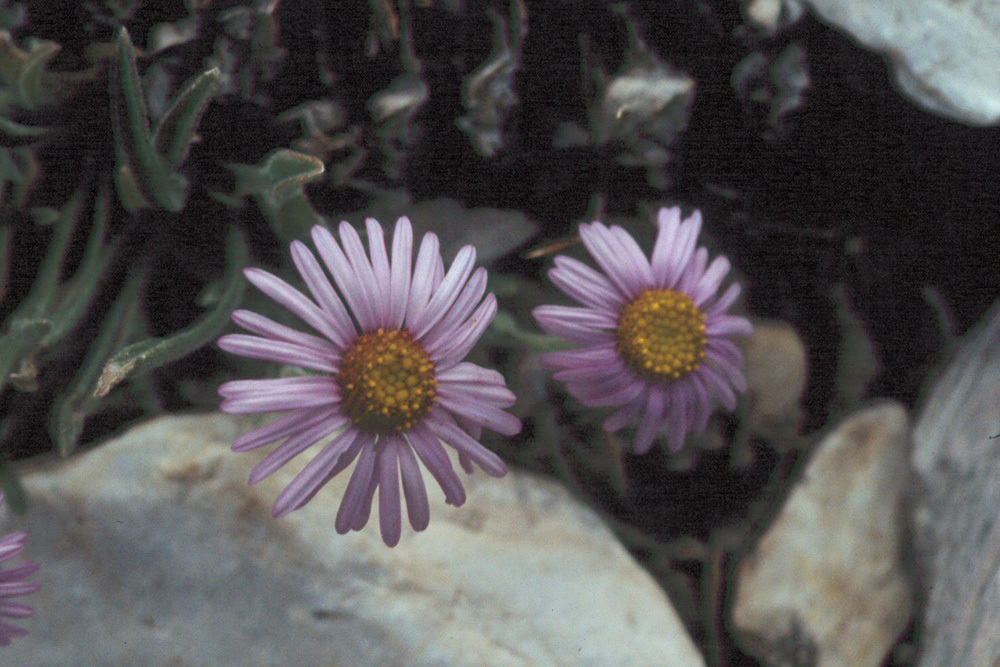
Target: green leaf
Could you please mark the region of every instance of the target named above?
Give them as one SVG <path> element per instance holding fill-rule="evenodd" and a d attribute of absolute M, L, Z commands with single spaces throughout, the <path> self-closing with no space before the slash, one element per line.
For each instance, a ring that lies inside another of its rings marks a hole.
<path fill-rule="evenodd" d="M 53 225 L 62 218 L 62 212 L 58 209 L 42 206 L 32 207 L 28 212 L 36 225 L 42 227 Z"/>
<path fill-rule="evenodd" d="M 237 180 L 236 196 L 240 197 L 250 194 L 263 196 L 272 207 L 278 208 L 289 200 L 303 193 L 304 185 L 320 177 L 325 169 L 323 162 L 316 157 L 288 149 L 280 149 L 270 153 L 260 166 L 233 164 L 226 165 L 235 173 Z"/>
<path fill-rule="evenodd" d="M 321 222 L 320 216 L 313 209 L 304 192 L 304 187 L 308 182 L 318 179 L 324 172 L 324 163 L 314 156 L 287 149 L 279 149 L 266 156 L 261 165 L 227 164 L 228 168 L 234 172 L 237 181 L 236 190 L 232 197 L 220 194 L 215 195 L 217 200 L 233 208 L 243 196 L 253 195 L 277 236 L 285 241 L 303 238 L 313 226 Z"/>
<path fill-rule="evenodd" d="M 521 347 L 526 346 L 533 350 L 544 352 L 555 351 L 570 349 L 572 345 L 560 338 L 545 334 L 539 334 L 523 331 L 518 325 L 515 319 L 508 313 L 500 310 L 485 332 L 482 340 L 487 343 L 504 347 Z"/>
<path fill-rule="evenodd" d="M 13 30 L 22 26 L 27 22 L 27 12 L 22 3 L 17 2 L 11 3 L 9 7 L 7 5 L 7 0 L 0 0 L 0 29 L 5 30 Z"/>
<path fill-rule="evenodd" d="M 154 145 L 156 150 L 166 161 L 168 167 L 175 169 L 183 162 L 195 137 L 195 131 L 208 104 L 214 95 L 220 82 L 221 74 L 219 68 L 212 68 L 191 79 L 176 97 L 161 120 L 154 136 Z"/>
<path fill-rule="evenodd" d="M 62 457 L 68 455 L 76 445 L 83 428 L 86 417 L 95 410 L 100 401 L 93 396 L 93 388 L 99 377 L 105 363 L 114 350 L 124 344 L 132 334 L 138 319 L 136 305 L 140 289 L 145 277 L 141 272 L 131 276 L 108 312 L 84 363 L 73 380 L 67 392 L 57 402 L 49 423 L 50 436 L 56 444 L 57 450 Z"/>
<path fill-rule="evenodd" d="M 41 167 L 33 146 L 21 146 L 13 148 L 9 152 L 16 168 L 16 176 L 13 180 L 14 184 L 12 191 L 14 206 L 19 210 L 23 210 L 26 204 L 31 190 L 41 171 Z"/>
<path fill-rule="evenodd" d="M 47 317 L 57 294 L 59 279 L 62 267 L 79 211 L 83 191 L 78 190 L 70 201 L 62 208 L 59 219 L 55 223 L 52 238 L 34 283 L 27 296 L 17 310 L 14 317 Z"/>
<path fill-rule="evenodd" d="M 316 225 L 321 224 L 322 220 L 304 194 L 300 194 L 286 201 L 279 207 L 268 210 L 268 203 L 260 200 L 258 202 L 267 217 L 272 228 L 278 237 L 287 242 L 298 239 L 309 238 L 309 231 Z"/>
<path fill-rule="evenodd" d="M 54 42 L 43 40 L 29 39 L 26 43 L 28 50 L 28 56 L 18 77 L 18 85 L 24 105 L 27 109 L 50 101 L 49 91 L 45 90 L 43 84 L 44 70 L 48 63 L 61 49 L 60 45 Z"/>
<path fill-rule="evenodd" d="M 166 338 L 152 338 L 132 344 L 116 353 L 105 365 L 94 391 L 94 396 L 99 398 L 108 394 L 112 388 L 124 380 L 181 358 L 200 348 L 218 335 L 227 323 L 231 313 L 239 303 L 245 286 L 241 272 L 247 261 L 247 248 L 241 235 L 234 229 L 230 235 L 227 253 L 227 270 L 223 280 L 227 287 L 222 297 L 212 310 L 191 326 Z"/>
<path fill-rule="evenodd" d="M 33 368 L 32 364 L 24 365 L 41 347 L 43 339 L 50 334 L 54 326 L 51 313 L 57 293 L 60 273 L 78 213 L 81 196 L 79 190 L 63 208 L 54 226 L 53 236 L 34 282 L 27 296 L 5 322 L 6 330 L 0 338 L 0 389 L 7 385 L 15 368 Z M 30 381 L 23 386 L 31 387 Z"/>
<path fill-rule="evenodd" d="M 147 199 L 141 190 L 140 186 L 128 165 L 123 165 L 115 172 L 115 185 L 121 202 L 127 211 L 134 213 L 139 210 L 152 207 L 152 203 Z"/>
<path fill-rule="evenodd" d="M 39 342 L 51 329 L 53 325 L 52 321 L 47 319 L 15 319 L 11 323 L 7 331 L 0 339 L 0 391 L 6 385 L 14 368 L 26 357 L 32 354 L 37 349 Z"/>
<path fill-rule="evenodd" d="M 182 209 L 186 198 L 187 180 L 180 174 L 172 171 L 162 157 L 156 152 L 149 124 L 149 115 L 147 110 L 137 67 L 135 51 L 127 32 L 123 26 L 118 33 L 111 77 L 114 124 L 119 164 L 119 190 L 121 191 L 121 175 L 124 168 L 128 169 L 138 191 L 145 200 L 154 202 L 168 211 L 176 212 Z"/>
<path fill-rule="evenodd" d="M 50 130 L 47 128 L 30 126 L 17 123 L 4 117 L 0 117 L 0 146 L 7 147 L 14 147 L 24 145 L 35 141 L 45 135 Z"/>
<path fill-rule="evenodd" d="M 106 190 L 102 190 L 96 200 L 93 226 L 79 267 L 70 284 L 52 315 L 54 325 L 51 331 L 41 341 L 41 347 L 48 347 L 59 341 L 77 325 L 85 313 L 94 296 L 110 256 L 103 245 L 108 213 L 108 195 Z"/>

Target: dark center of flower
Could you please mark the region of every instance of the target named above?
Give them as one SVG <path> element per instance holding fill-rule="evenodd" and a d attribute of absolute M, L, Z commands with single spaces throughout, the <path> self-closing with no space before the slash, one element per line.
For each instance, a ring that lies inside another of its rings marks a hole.
<path fill-rule="evenodd" d="M 435 368 L 427 353 L 407 330 L 380 330 L 360 336 L 344 355 L 337 378 L 345 411 L 357 428 L 370 433 L 388 435 L 402 432 L 410 428 L 428 414 L 435 403 L 436 381 Z"/>
<path fill-rule="evenodd" d="M 705 314 L 698 309 L 687 294 L 669 289 L 651 289 L 643 292 L 623 308 L 615 335 L 618 350 L 629 367 L 638 375 L 653 382 L 666 383 L 682 378 L 697 369 L 705 357 L 706 333 Z"/>

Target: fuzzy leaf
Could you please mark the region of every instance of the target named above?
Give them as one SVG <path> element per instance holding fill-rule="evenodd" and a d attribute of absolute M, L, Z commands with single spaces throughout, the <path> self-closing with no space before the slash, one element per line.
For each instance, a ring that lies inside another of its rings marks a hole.
<path fill-rule="evenodd" d="M 19 146 L 6 151 L 0 151 L 5 157 L 3 162 L 11 167 L 11 171 L 6 174 L 13 183 L 11 192 L 14 205 L 17 210 L 24 210 L 31 190 L 41 171 L 40 164 L 32 146 Z M 0 190 L 2 187 L 6 175 L 0 175 Z M 0 171 L 4 171 L 4 167 L 0 167 Z"/>
<path fill-rule="evenodd" d="M 166 338 L 152 338 L 132 344 L 119 351 L 106 363 L 92 395 L 99 398 L 107 395 L 112 388 L 124 380 L 176 360 L 198 349 L 213 339 L 227 324 L 230 314 L 240 301 L 245 286 L 241 272 L 247 261 L 247 248 L 241 235 L 234 229 L 230 236 L 227 253 L 228 257 L 226 274 L 223 279 L 227 287 L 222 297 L 212 310 L 191 326 Z"/>
<path fill-rule="evenodd" d="M 27 58 L 18 78 L 18 87 L 25 107 L 30 108 L 50 101 L 46 95 L 43 84 L 44 71 L 47 64 L 61 49 L 60 45 L 50 41 L 29 39 L 26 44 L 29 50 Z"/>
<path fill-rule="evenodd" d="M 0 117 L 0 146 L 5 147 L 15 147 L 31 143 L 43 136 L 49 131 L 48 128 L 30 126 L 17 123 L 6 118 Z"/>
<path fill-rule="evenodd" d="M 111 254 L 104 248 L 104 240 L 108 211 L 108 193 L 102 190 L 96 201 L 93 226 L 80 265 L 72 280 L 51 316 L 54 324 L 53 328 L 40 342 L 41 347 L 48 347 L 59 341 L 75 327 L 83 316 L 92 300 Z"/>
<path fill-rule="evenodd" d="M 126 165 L 122 165 L 115 173 L 115 182 L 120 201 L 127 211 L 133 213 L 139 210 L 152 207 L 152 203 L 146 198 L 130 168 Z"/>
<path fill-rule="evenodd" d="M 6 321 L 6 330 L 0 338 L 0 390 L 10 380 L 15 368 L 32 368 L 30 362 L 26 367 L 23 362 L 30 359 L 42 345 L 42 341 L 49 335 L 54 327 L 52 312 L 58 288 L 59 277 L 79 208 L 82 193 L 78 192 L 63 208 L 54 226 L 52 239 L 36 278 L 28 294 L 11 316 Z M 23 386 L 31 386 L 30 382 Z"/>
<path fill-rule="evenodd" d="M 258 198 L 261 207 L 278 237 L 287 242 L 297 239 L 309 238 L 309 231 L 316 225 L 321 223 L 321 219 L 304 194 L 300 194 L 286 201 L 279 207 L 269 209 L 268 204 L 263 198 Z"/>
<path fill-rule="evenodd" d="M 320 177 L 324 172 L 324 165 L 322 161 L 313 156 L 287 149 L 280 149 L 270 153 L 260 166 L 234 164 L 226 165 L 235 173 L 237 180 L 237 198 L 248 194 L 262 195 L 275 209 L 302 192 L 304 185 Z"/>
<path fill-rule="evenodd" d="M 51 329 L 53 325 L 52 320 L 39 318 L 37 319 L 17 319 L 12 322 L 6 332 L 0 339 L 0 390 L 7 384 L 14 369 L 24 358 L 29 356 L 37 349 L 39 342 Z"/>
<path fill-rule="evenodd" d="M 132 334 L 138 319 L 136 306 L 144 276 L 140 273 L 132 276 L 121 291 L 106 316 L 98 334 L 81 368 L 73 380 L 67 392 L 59 399 L 50 419 L 49 427 L 50 435 L 60 455 L 65 456 L 72 452 L 82 431 L 86 417 L 95 410 L 99 402 L 93 395 L 93 388 L 105 363 L 115 348 L 124 344 Z"/>
<path fill-rule="evenodd" d="M 558 351 L 568 349 L 572 346 L 560 338 L 546 334 L 539 334 L 525 331 L 520 328 L 513 316 L 500 309 L 482 337 L 485 343 L 502 347 L 528 348 L 540 352 Z"/>
<path fill-rule="evenodd" d="M 171 170 L 169 166 L 155 150 L 153 137 L 150 130 L 148 113 L 138 72 L 134 47 L 125 28 L 120 28 L 117 38 L 111 80 L 114 123 L 119 164 L 118 175 L 119 192 L 122 190 L 122 173 L 127 169 L 137 190 L 146 201 L 154 202 L 168 211 L 177 212 L 183 208 L 186 195 L 187 181 L 182 175 Z"/>
<path fill-rule="evenodd" d="M 61 210 L 59 219 L 55 223 L 52 238 L 34 283 L 27 296 L 18 308 L 14 316 L 23 318 L 38 317 L 47 317 L 56 297 L 59 277 L 79 211 L 83 192 L 78 191 L 74 196 Z"/>
<path fill-rule="evenodd" d="M 168 167 L 175 169 L 183 162 L 196 136 L 195 131 L 203 113 L 218 88 L 221 76 L 219 68 L 212 68 L 191 79 L 173 101 L 161 120 L 154 136 L 154 145 L 157 153 L 165 159 Z"/>

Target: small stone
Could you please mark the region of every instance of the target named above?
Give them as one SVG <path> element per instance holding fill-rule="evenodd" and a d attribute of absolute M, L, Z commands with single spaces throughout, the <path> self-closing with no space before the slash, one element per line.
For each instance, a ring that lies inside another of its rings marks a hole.
<path fill-rule="evenodd" d="M 902 525 L 902 504 L 906 474 L 907 414 L 902 404 L 887 402 L 850 415 L 819 443 L 802 476 L 764 536 L 738 565 L 732 619 L 744 648 L 771 665 L 808 664 L 823 667 L 878 667 L 910 619 L 912 598 L 900 560 Z"/>
<path fill-rule="evenodd" d="M 744 372 L 753 397 L 750 415 L 751 427 L 768 440 L 776 440 L 797 435 L 802 418 L 800 403 L 808 379 L 808 364 L 806 347 L 796 330 L 788 323 L 777 321 L 753 320 L 754 331 L 744 345 L 745 365 Z"/>
<path fill-rule="evenodd" d="M 426 477 L 432 519 L 424 533 L 406 531 L 395 550 L 383 546 L 376 526 L 343 536 L 334 531 L 334 518 L 350 474 L 336 476 L 307 506 L 278 521 L 270 516 L 271 503 L 308 457 L 302 456 L 251 488 L 245 480 L 264 452 L 232 453 L 228 445 L 249 427 L 248 420 L 222 415 L 159 418 L 77 457 L 21 471 L 31 506 L 25 518 L 4 514 L 4 530 L 30 529 L 31 557 L 43 564 L 36 577 L 43 588 L 30 599 L 38 614 L 25 622 L 31 633 L 3 649 L 4 665 L 323 665 L 437 667 L 457 665 L 704 666 L 704 662 L 660 587 L 623 549 L 600 519 L 552 481 L 514 472 L 499 480 L 479 475 L 463 477 L 469 499 L 461 508 L 448 507 L 431 477 Z"/>

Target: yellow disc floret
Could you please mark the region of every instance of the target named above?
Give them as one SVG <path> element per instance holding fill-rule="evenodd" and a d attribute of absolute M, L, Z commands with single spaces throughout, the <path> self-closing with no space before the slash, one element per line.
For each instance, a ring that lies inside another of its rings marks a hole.
<path fill-rule="evenodd" d="M 345 411 L 356 427 L 365 432 L 388 435 L 405 431 L 425 417 L 435 404 L 436 386 L 435 366 L 424 349 L 406 330 L 380 330 L 363 334 L 344 355 L 337 378 Z"/>
<path fill-rule="evenodd" d="M 649 289 L 640 294 L 622 309 L 615 335 L 618 350 L 629 367 L 638 375 L 653 382 L 668 383 L 686 376 L 698 368 L 705 357 L 706 334 L 705 314 L 698 309 L 688 295 L 671 289 Z"/>

